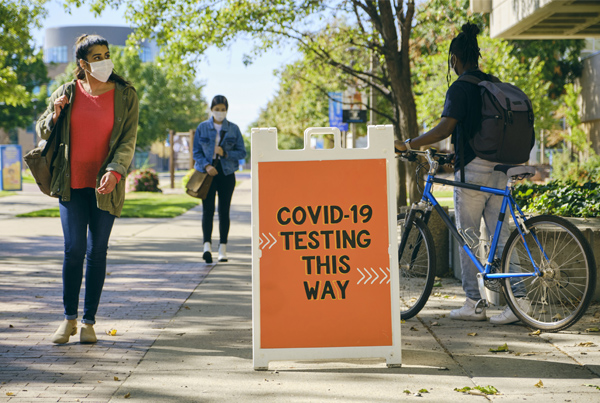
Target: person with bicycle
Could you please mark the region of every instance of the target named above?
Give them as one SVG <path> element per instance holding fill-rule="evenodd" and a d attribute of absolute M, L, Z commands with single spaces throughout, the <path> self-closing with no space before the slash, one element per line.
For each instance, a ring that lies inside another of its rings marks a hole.
<path fill-rule="evenodd" d="M 452 135 L 455 152 L 455 180 L 495 188 L 505 188 L 508 177 L 502 172 L 493 170 L 497 163 L 478 158 L 467 140 L 480 129 L 481 121 L 481 95 L 477 86 L 462 80 L 456 80 L 448 89 L 440 122 L 431 130 L 415 138 L 403 141 L 395 140 L 396 151 L 400 152 L 436 143 Z M 490 234 L 494 233 L 503 197 L 464 188 L 454 188 L 454 201 L 457 226 L 464 230 L 472 230 L 478 239 L 480 234 L 480 225 L 482 217 Z M 448 78 L 451 68 L 458 76 L 473 75 L 482 80 L 487 79 L 488 75 L 479 69 L 478 61 L 481 56 L 476 35 L 481 31 L 475 24 L 467 23 L 462 26 L 462 30 L 451 42 L 449 51 Z M 478 270 L 465 251 L 461 249 L 459 254 L 462 272 L 462 285 L 466 295 L 466 301 L 462 308 L 450 311 L 451 319 L 462 320 L 483 321 L 487 319 L 485 308 L 476 310 L 477 303 L 482 297 L 479 291 L 477 277 Z M 508 306 L 501 314 L 491 317 L 490 322 L 494 324 L 510 324 L 519 320 Z M 504 225 L 500 234 L 497 258 L 501 257 L 504 246 L 509 236 L 508 226 Z M 527 304 L 526 299 L 521 299 L 519 304 Z"/>

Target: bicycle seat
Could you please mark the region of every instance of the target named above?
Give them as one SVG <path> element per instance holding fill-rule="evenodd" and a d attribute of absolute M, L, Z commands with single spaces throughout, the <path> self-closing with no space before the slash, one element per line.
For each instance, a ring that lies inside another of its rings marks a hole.
<path fill-rule="evenodd" d="M 494 167 L 494 170 L 503 172 L 510 178 L 517 180 L 525 179 L 534 175 L 536 171 L 534 167 L 530 166 L 516 165 L 509 165 L 499 164 Z"/>

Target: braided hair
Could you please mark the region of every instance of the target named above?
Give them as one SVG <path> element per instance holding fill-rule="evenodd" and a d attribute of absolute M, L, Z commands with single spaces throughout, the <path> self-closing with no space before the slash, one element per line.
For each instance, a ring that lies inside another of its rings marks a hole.
<path fill-rule="evenodd" d="M 481 56 L 480 49 L 477 40 L 477 36 L 480 31 L 479 27 L 475 24 L 468 22 L 462 26 L 461 31 L 451 42 L 449 49 L 447 79 L 449 85 L 450 82 L 451 59 L 452 55 L 456 56 L 465 66 L 471 66 L 478 67 L 478 60 Z"/>

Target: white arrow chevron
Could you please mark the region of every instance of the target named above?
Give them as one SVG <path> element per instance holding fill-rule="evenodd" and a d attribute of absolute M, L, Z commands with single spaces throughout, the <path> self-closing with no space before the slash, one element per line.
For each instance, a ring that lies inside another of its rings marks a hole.
<path fill-rule="evenodd" d="M 371 283 L 371 284 L 375 284 L 374 283 L 379 277 L 378 273 L 372 268 L 371 269 L 375 275 L 376 276 Z"/>
<path fill-rule="evenodd" d="M 356 283 L 359 284 L 360 284 L 360 283 L 365 277 L 365 276 L 359 268 L 357 268 L 357 269 L 361 275 L 362 276 L 360 280 Z"/>
<path fill-rule="evenodd" d="M 384 278 L 381 280 L 379 284 L 381 284 L 386 280 L 388 276 L 385 272 L 385 271 L 381 269 L 381 267 L 378 269 L 384 274 Z"/>
<path fill-rule="evenodd" d="M 389 284 L 391 280 L 391 274 L 390 269 L 386 267 L 386 269 L 388 272 L 388 279 L 386 283 Z"/>
<path fill-rule="evenodd" d="M 369 281 L 371 280 L 372 276 L 368 269 L 365 269 L 366 273 L 370 276 L 369 277 L 366 281 L 365 279 L 364 285 L 365 284 Z"/>
<path fill-rule="evenodd" d="M 269 234 L 273 240 L 273 242 L 269 248 L 270 250 L 275 244 L 276 242 L 277 244 L 277 239 L 272 235 L 274 234 L 269 233 Z"/>
<path fill-rule="evenodd" d="M 264 249 L 269 245 L 270 241 L 270 240 L 266 234 L 262 233 L 262 235 L 265 239 L 265 243 L 264 243 L 262 248 Z"/>
<path fill-rule="evenodd" d="M 261 238 L 259 234 L 259 244 L 258 242 L 259 246 L 260 247 L 263 242 L 262 238 Z"/>

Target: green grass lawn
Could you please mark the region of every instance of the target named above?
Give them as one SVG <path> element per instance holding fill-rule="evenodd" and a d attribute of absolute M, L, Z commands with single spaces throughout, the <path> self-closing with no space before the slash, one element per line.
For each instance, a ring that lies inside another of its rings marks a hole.
<path fill-rule="evenodd" d="M 451 209 L 455 208 L 454 207 L 453 192 L 453 190 L 437 190 L 433 192 L 433 194 L 436 199 L 442 207 L 447 207 Z"/>
<path fill-rule="evenodd" d="M 23 183 L 36 183 L 35 180 L 31 174 L 30 170 L 28 169 L 26 169 L 22 174 L 22 179 Z"/>
<path fill-rule="evenodd" d="M 12 191 L 0 191 L 0 197 L 15 195 L 16 193 Z"/>
<path fill-rule="evenodd" d="M 127 194 L 121 217 L 126 218 L 172 218 L 180 215 L 199 204 L 199 199 L 195 199 L 187 195 L 165 195 L 161 193 L 143 192 L 132 192 Z M 18 215 L 18 217 L 59 217 L 59 210 L 57 206 L 56 208 L 46 209 Z"/>

